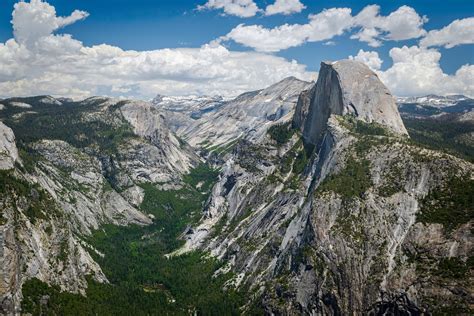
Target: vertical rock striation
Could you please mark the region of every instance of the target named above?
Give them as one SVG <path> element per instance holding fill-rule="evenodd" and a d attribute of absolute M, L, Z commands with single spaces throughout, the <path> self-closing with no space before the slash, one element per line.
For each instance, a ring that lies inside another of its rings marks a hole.
<path fill-rule="evenodd" d="M 15 137 L 13 131 L 7 126 L 0 121 L 0 170 L 5 170 L 12 169 L 16 160 L 18 159 L 18 151 L 15 144 Z"/>
<path fill-rule="evenodd" d="M 313 145 L 317 144 L 326 128 L 328 120 L 331 114 L 342 115 L 350 114 L 368 123 L 375 122 L 382 124 L 398 134 L 407 134 L 406 130 L 397 109 L 395 100 L 389 91 L 374 72 L 369 69 L 365 64 L 351 60 L 342 60 L 335 62 L 322 62 L 317 83 L 311 91 L 311 96 L 304 94 L 300 96 L 301 106 L 297 106 L 293 122 L 294 126 L 302 131 L 305 142 Z"/>
<path fill-rule="evenodd" d="M 442 192 L 452 180 L 469 182 L 474 172 L 473 164 L 451 156 L 421 148 L 406 141 L 407 133 L 390 92 L 366 65 L 354 61 L 345 60 L 333 63 L 322 63 L 318 81 L 311 89 L 301 92 L 296 105 L 291 127 L 300 131 L 279 142 L 272 134 L 258 142 L 250 143 L 240 142 L 228 156 L 220 180 L 214 188 L 200 225 L 188 235 L 183 252 L 198 248 L 207 250 L 226 263 L 222 272 L 233 271 L 236 276 L 229 284 L 253 290 L 260 306 L 271 315 L 388 315 L 398 312 L 405 315 L 440 312 L 457 305 L 460 311 L 469 310 L 473 295 L 468 278 L 473 275 L 463 270 L 463 278 L 450 277 L 450 271 L 440 274 L 447 262 L 457 262 L 462 269 L 466 269 L 473 248 L 472 233 L 467 232 L 473 220 L 462 222 L 449 234 L 441 223 L 422 222 L 419 218 L 420 213 L 433 211 L 426 208 L 426 197 L 434 191 Z"/>

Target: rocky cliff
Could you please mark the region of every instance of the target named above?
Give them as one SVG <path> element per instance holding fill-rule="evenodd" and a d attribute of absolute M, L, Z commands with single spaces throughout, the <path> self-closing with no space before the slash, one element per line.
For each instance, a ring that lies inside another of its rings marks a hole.
<path fill-rule="evenodd" d="M 226 102 L 222 104 L 214 111 L 204 114 L 198 119 L 193 121 L 191 125 L 178 134 L 191 144 L 196 147 L 204 148 L 208 150 L 224 149 L 234 144 L 238 140 L 243 138 L 257 140 L 263 136 L 267 128 L 277 121 L 286 121 L 291 120 L 294 112 L 294 106 L 300 93 L 311 85 L 309 82 L 302 81 L 293 77 L 289 77 L 265 89 L 251 92 L 245 93 L 232 100 Z"/>
<path fill-rule="evenodd" d="M 395 100 L 388 90 L 373 71 L 368 68 L 365 64 L 351 60 L 343 60 L 335 62 L 322 62 L 318 79 L 310 98 L 302 93 L 299 107 L 295 115 L 294 126 L 302 130 L 305 141 L 314 145 L 319 141 L 330 115 L 352 115 L 368 123 L 374 122 L 379 123 L 399 134 L 407 134 L 396 105 Z"/>
<path fill-rule="evenodd" d="M 22 296 L 21 289 L 26 279 L 35 278 L 66 291 L 84 293 L 88 276 L 99 282 L 107 282 L 107 278 L 90 254 L 96 251 L 84 240 L 94 231 L 106 224 L 125 225 L 150 225 L 153 218 L 139 209 L 144 196 L 143 183 L 159 183 L 163 186 L 179 186 L 183 175 L 201 162 L 188 145 L 179 141 L 166 127 L 160 113 L 150 104 L 143 102 L 122 101 L 103 98 L 93 98 L 78 102 L 53 102 L 51 97 L 37 97 L 20 100 L 29 107 L 17 107 L 18 100 L 4 100 L 1 117 L 10 127 L 0 122 L 0 202 L 2 206 L 0 221 L 0 313 L 13 314 L 19 313 Z"/>
<path fill-rule="evenodd" d="M 293 121 L 294 130 L 287 124 L 274 126 L 260 142 L 239 142 L 231 153 L 227 154 L 220 180 L 214 189 L 200 224 L 188 232 L 185 245 L 178 253 L 198 248 L 207 250 L 227 264 L 220 272 L 233 271 L 236 275 L 229 285 L 254 293 L 255 301 L 246 307 L 248 312 L 256 304 L 271 314 L 343 314 L 414 314 L 438 312 L 467 312 L 471 310 L 473 295 L 472 253 L 473 247 L 471 197 L 473 190 L 473 165 L 463 160 L 418 146 L 410 141 L 391 95 L 375 75 L 364 65 L 350 60 L 323 64 L 316 86 L 300 94 Z"/>
<path fill-rule="evenodd" d="M 474 167 L 466 150 L 459 157 L 425 146 L 409 137 L 389 91 L 367 67 L 353 60 L 322 64 L 317 84 L 288 78 L 263 90 L 246 93 L 232 100 L 219 100 L 208 113 L 199 103 L 175 101 L 167 109 L 160 97 L 154 103 L 94 97 L 79 102 L 48 97 L 2 99 L 0 131 L 0 293 L 2 313 L 19 314 L 23 287 L 27 283 L 28 295 L 21 305 L 28 311 L 63 313 L 79 306 L 90 314 L 123 313 L 132 309 L 143 314 L 225 313 L 232 309 L 236 313 L 282 315 L 368 315 L 470 314 L 473 310 L 473 226 Z M 175 117 L 177 137 L 168 127 L 167 111 L 181 114 Z M 193 110 L 174 111 L 187 104 L 200 110 L 200 115 L 191 118 Z M 73 296 L 60 291 L 87 294 Z M 201 164 L 206 161 L 216 169 Z"/>
<path fill-rule="evenodd" d="M 14 165 L 18 158 L 18 151 L 16 147 L 15 141 L 15 137 L 13 131 L 7 126 L 0 121 L 0 170 L 4 170 L 13 169 Z"/>

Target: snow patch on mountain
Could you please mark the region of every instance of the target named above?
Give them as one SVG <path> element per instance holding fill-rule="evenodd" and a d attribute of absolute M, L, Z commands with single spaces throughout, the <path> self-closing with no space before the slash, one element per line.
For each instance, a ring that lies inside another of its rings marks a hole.
<path fill-rule="evenodd" d="M 425 96 L 403 97 L 397 97 L 396 101 L 399 105 L 403 103 L 406 104 L 410 103 L 411 104 L 415 104 L 427 105 L 435 107 L 444 107 L 456 105 L 460 101 L 467 100 L 471 99 L 463 95 L 450 95 L 446 96 L 430 95 Z"/>

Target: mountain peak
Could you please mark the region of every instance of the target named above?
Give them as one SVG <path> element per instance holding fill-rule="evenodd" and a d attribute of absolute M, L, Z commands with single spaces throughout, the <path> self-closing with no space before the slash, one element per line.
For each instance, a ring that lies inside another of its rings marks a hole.
<path fill-rule="evenodd" d="M 297 107 L 295 117 L 302 117 L 301 112 L 307 112 L 304 119 L 296 123 L 296 127 L 304 131 L 305 141 L 316 145 L 320 136 L 326 128 L 328 118 L 331 114 L 344 115 L 348 114 L 353 115 L 359 119 L 368 122 L 377 122 L 387 127 L 396 133 L 406 135 L 407 133 L 397 109 L 395 100 L 388 89 L 380 80 L 377 75 L 364 64 L 353 60 L 342 60 L 333 62 L 326 61 L 322 62 L 318 79 L 309 96 L 305 95 L 306 103 Z"/>
<path fill-rule="evenodd" d="M 264 90 L 269 89 L 270 89 L 275 86 L 280 86 L 285 85 L 302 83 L 305 84 L 309 84 L 309 82 L 299 79 L 293 76 L 289 76 L 273 84 Z"/>

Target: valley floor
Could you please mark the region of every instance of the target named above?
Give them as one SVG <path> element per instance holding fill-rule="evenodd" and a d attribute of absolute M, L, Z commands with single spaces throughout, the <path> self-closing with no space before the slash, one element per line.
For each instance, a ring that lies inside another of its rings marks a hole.
<path fill-rule="evenodd" d="M 23 312 L 38 315 L 50 314 L 57 315 L 141 315 L 191 314 L 196 313 L 202 315 L 239 315 L 239 308 L 247 301 L 242 291 L 238 292 L 231 289 L 224 291 L 223 287 L 231 275 L 212 276 L 221 266 L 220 262 L 199 251 L 179 256 L 167 256 L 183 244 L 178 238 L 187 226 L 199 219 L 202 206 L 208 196 L 211 185 L 215 183 L 218 172 L 202 164 L 185 177 L 187 185 L 181 190 L 160 191 L 151 185 L 144 185 L 145 198 L 141 206 L 142 211 L 155 216 L 154 224 L 147 226 L 120 226 L 108 225 L 96 231 L 86 242 L 93 246 L 95 250 L 90 250 L 93 257 L 100 265 L 111 284 L 101 284 L 89 277 L 87 290 L 85 296 L 60 291 L 58 287 L 51 287 L 37 279 L 32 279 L 26 282 L 23 287 L 24 299 L 22 305 Z M 199 182 L 199 189 L 195 189 Z"/>

